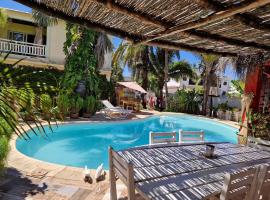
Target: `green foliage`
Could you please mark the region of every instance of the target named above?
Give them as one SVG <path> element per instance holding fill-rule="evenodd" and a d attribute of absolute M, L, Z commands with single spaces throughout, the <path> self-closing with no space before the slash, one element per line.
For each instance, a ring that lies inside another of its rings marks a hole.
<path fill-rule="evenodd" d="M 190 90 L 190 91 L 181 89 L 183 90 L 178 90 L 174 96 L 170 96 L 168 99 L 168 106 L 167 110 L 171 112 L 181 112 L 194 114 L 198 114 L 199 112 L 199 107 L 201 103 L 201 99 L 200 94 L 199 94 L 194 90 Z"/>
<path fill-rule="evenodd" d="M 123 74 L 123 69 L 117 64 L 113 64 L 112 66 L 111 77 L 111 81 L 114 83 L 121 81 L 125 80 L 124 79 Z"/>
<path fill-rule="evenodd" d="M 20 68 L 16 67 L 20 61 L 20 60 L 11 65 L 5 64 L 5 60 L 6 60 L 9 54 L 0 60 L 0 103 L 1 103 L 0 116 L 6 123 L 10 128 L 14 130 L 17 135 L 26 139 L 29 136 L 25 133 L 25 129 L 23 128 L 21 123 L 17 123 L 19 118 L 25 119 L 20 111 L 22 110 L 25 115 L 32 116 L 32 120 L 38 131 L 32 129 L 31 125 L 28 121 L 24 121 L 30 129 L 31 129 L 36 133 L 46 134 L 38 117 L 41 113 L 38 113 L 39 108 L 35 103 L 36 96 L 32 96 L 34 89 L 38 89 L 45 92 L 50 90 L 50 87 L 45 87 L 45 88 L 41 85 L 30 80 L 26 82 L 21 82 L 22 77 L 31 76 L 34 80 L 35 73 L 31 73 L 25 74 L 21 72 Z M 1 122 L 0 127 L 5 128 L 5 124 Z"/>
<path fill-rule="evenodd" d="M 94 96 L 89 96 L 85 98 L 84 103 L 84 109 L 86 113 L 89 113 L 94 114 L 96 111 L 96 100 Z"/>
<path fill-rule="evenodd" d="M 67 95 L 72 95 L 77 87 L 80 81 L 84 81 L 86 88 L 86 96 L 91 95 L 98 96 L 99 94 L 98 81 L 97 62 L 94 51 L 95 46 L 95 42 L 97 35 L 97 33 L 89 29 L 74 24 L 68 23 L 66 27 L 67 31 L 66 35 L 67 37 L 66 41 L 64 45 L 64 50 L 66 57 L 65 71 L 61 81 L 61 89 L 66 92 Z"/>
<path fill-rule="evenodd" d="M 231 112 L 232 109 L 233 108 L 228 105 L 228 101 L 227 101 L 223 103 L 221 103 L 217 106 L 218 110 L 220 110 L 224 112 L 227 110 L 230 110 Z"/>
<path fill-rule="evenodd" d="M 69 96 L 65 94 L 60 94 L 57 98 L 56 103 L 57 101 L 57 106 L 59 110 L 59 112 L 63 114 L 65 116 L 67 115 L 70 109 L 70 107 Z"/>
<path fill-rule="evenodd" d="M 8 54 L 3 58 L 1 58 L 0 63 L 0 169 L 3 168 L 8 151 L 8 142 L 12 133 L 16 133 L 20 137 L 26 139 L 30 139 L 29 135 L 25 132 L 25 123 L 35 134 L 39 133 L 43 135 L 47 135 L 39 119 L 40 114 L 38 106 L 36 104 L 36 97 L 34 94 L 34 89 L 38 89 L 40 91 L 49 91 L 49 87 L 45 88 L 41 85 L 34 82 L 33 83 L 31 78 L 29 81 L 20 81 L 23 77 L 28 76 L 34 79 L 35 74 L 31 73 L 25 74 L 21 72 L 20 68 L 17 68 L 17 64 L 21 61 L 20 60 L 11 65 L 4 64 L 9 54 Z M 26 119 L 25 116 L 31 116 L 32 122 L 34 123 L 30 124 Z M 33 130 L 32 124 L 38 128 Z M 19 122 L 19 120 L 23 120 L 24 124 Z M 50 124 L 49 120 L 46 121 Z"/>
<path fill-rule="evenodd" d="M 70 102 L 69 100 L 71 113 L 79 113 L 79 111 L 83 108 L 84 104 L 84 102 L 83 98 L 82 98 L 79 96 L 74 96 L 70 97 Z"/>
<path fill-rule="evenodd" d="M 168 73 L 169 77 L 177 81 L 178 81 L 184 76 L 188 76 L 192 78 L 197 76 L 196 75 L 191 66 L 188 62 L 184 61 L 176 61 L 178 62 L 174 62 L 170 65 L 169 66 L 169 71 Z"/>
<path fill-rule="evenodd" d="M 51 16 L 49 16 L 41 12 L 34 10 L 32 10 L 32 16 L 33 20 L 37 23 L 37 25 L 42 27 L 53 26 L 58 24 L 58 19 Z"/>
<path fill-rule="evenodd" d="M 250 122 L 249 123 L 250 128 L 252 136 L 257 137 L 268 140 L 270 140 L 270 115 L 268 114 L 257 113 L 253 113 L 249 115 Z"/>
<path fill-rule="evenodd" d="M 230 87 L 234 90 L 233 91 L 229 91 L 229 96 L 236 97 L 241 97 L 243 95 L 244 91 L 245 85 L 244 81 L 238 80 L 232 80 L 231 82 L 232 86 Z"/>
<path fill-rule="evenodd" d="M 98 88 L 100 89 L 100 94 L 99 98 L 102 99 L 107 99 L 112 98 L 113 95 L 115 95 L 115 83 L 111 82 L 113 81 L 108 81 L 105 75 L 100 75 L 99 78 Z"/>
<path fill-rule="evenodd" d="M 47 94 L 44 94 L 40 95 L 40 106 L 41 110 L 44 114 L 49 113 L 50 113 L 51 110 L 53 106 L 53 102 L 51 97 L 49 97 L 51 96 Z"/>
<path fill-rule="evenodd" d="M 9 148 L 9 139 L 4 135 L 0 134 L 0 176 L 1 174 L 1 173 L 3 170 L 5 166 L 5 160 L 8 154 Z"/>
<path fill-rule="evenodd" d="M 19 76 L 14 80 L 17 86 L 18 84 L 30 82 L 34 83 L 34 84 L 39 87 L 32 87 L 33 92 L 36 94 L 42 94 L 44 93 L 44 89 L 48 89 L 46 91 L 49 95 L 54 96 L 58 93 L 59 89 L 59 83 L 60 79 L 64 72 L 53 68 L 39 69 L 34 67 L 26 66 L 21 66 L 19 67 L 18 67 L 16 72 Z"/>

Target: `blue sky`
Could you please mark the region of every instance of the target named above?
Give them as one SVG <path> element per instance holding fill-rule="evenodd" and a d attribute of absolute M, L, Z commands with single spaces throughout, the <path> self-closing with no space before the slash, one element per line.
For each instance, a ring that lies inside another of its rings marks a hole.
<path fill-rule="evenodd" d="M 10 9 L 22 11 L 27 12 L 31 12 L 31 10 L 30 8 L 18 3 L 13 1 L 14 0 L 0 0 L 0 7 L 8 8 Z M 199 59 L 191 52 L 185 51 L 180 51 L 181 60 L 185 60 L 192 64 L 197 64 L 199 63 Z M 229 76 L 233 79 L 237 78 L 236 77 L 234 72 L 231 67 L 228 67 L 225 72 L 225 75 Z M 115 37 L 114 36 L 113 41 L 114 47 L 117 48 L 122 39 Z M 124 69 L 124 74 L 125 76 L 129 76 L 130 74 L 127 68 Z"/>

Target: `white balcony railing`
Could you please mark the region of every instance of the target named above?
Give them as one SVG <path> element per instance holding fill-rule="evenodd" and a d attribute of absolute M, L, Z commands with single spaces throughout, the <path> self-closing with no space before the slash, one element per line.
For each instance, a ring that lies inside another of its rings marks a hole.
<path fill-rule="evenodd" d="M 23 55 L 41 57 L 45 57 L 46 53 L 46 45 L 42 45 L 31 43 L 17 41 L 13 40 L 9 40 L 1 38 L 0 39 L 0 52 L 10 52 L 13 54 Z"/>

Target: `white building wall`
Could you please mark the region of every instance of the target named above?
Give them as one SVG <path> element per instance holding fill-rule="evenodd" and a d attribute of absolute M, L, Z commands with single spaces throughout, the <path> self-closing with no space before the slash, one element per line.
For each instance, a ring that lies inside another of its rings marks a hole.
<path fill-rule="evenodd" d="M 58 64 L 64 64 L 65 62 L 65 55 L 63 50 L 64 44 L 64 43 L 66 40 L 66 24 L 64 21 L 60 20 L 57 25 L 47 27 L 47 56 L 50 62 Z"/>

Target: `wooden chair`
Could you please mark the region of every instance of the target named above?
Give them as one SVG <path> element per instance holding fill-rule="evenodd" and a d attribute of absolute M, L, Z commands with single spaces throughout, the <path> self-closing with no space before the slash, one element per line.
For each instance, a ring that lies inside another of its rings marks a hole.
<path fill-rule="evenodd" d="M 114 151 L 112 147 L 109 147 L 109 169 L 110 189 L 110 200 L 117 200 L 116 180 L 117 180 L 116 176 L 120 178 L 121 181 L 127 186 L 128 192 L 128 200 L 135 200 L 135 189 L 134 172 L 134 168 L 132 163 L 129 163 L 125 160 L 115 151 Z"/>
<path fill-rule="evenodd" d="M 270 151 L 270 141 L 267 141 L 262 139 L 249 136 L 248 139 L 248 146 L 260 149 L 261 150 L 263 150 Z"/>
<path fill-rule="evenodd" d="M 215 199 L 226 200 L 254 200 L 254 196 L 257 177 L 258 169 L 256 168 L 250 168 L 246 170 L 244 170 L 230 174 L 229 173 L 225 174 L 225 176 L 223 186 L 221 190 L 220 196 L 219 198 L 215 197 L 210 198 L 211 200 Z"/>
<path fill-rule="evenodd" d="M 174 132 L 152 132 L 152 130 L 149 134 L 149 142 L 150 146 L 152 144 L 169 143 L 176 142 L 176 134 L 175 130 Z"/>
<path fill-rule="evenodd" d="M 179 130 L 179 141 L 180 143 L 197 142 L 204 142 L 204 132 L 203 130 L 199 131 L 187 131 Z"/>
<path fill-rule="evenodd" d="M 254 199 L 266 200 L 270 200 L 270 166 L 264 165 L 262 165 L 258 174 L 258 180 L 256 185 L 257 185 L 256 193 L 255 194 Z"/>

